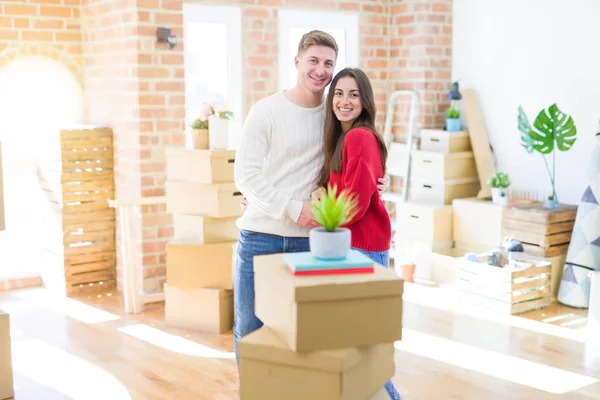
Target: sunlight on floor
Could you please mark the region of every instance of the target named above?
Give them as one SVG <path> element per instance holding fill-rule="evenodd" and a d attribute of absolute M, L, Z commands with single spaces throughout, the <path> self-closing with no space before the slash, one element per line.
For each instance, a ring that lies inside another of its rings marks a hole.
<path fill-rule="evenodd" d="M 30 290 L 15 292 L 15 296 L 27 301 L 87 324 L 93 324 L 117 320 L 119 320 L 120 316 L 104 311 L 71 298 L 68 298 L 44 289 Z"/>
<path fill-rule="evenodd" d="M 597 379 L 515 357 L 475 347 L 427 334 L 404 328 L 402 341 L 395 342 L 396 349 L 404 351 L 445 363 L 534 388 L 554 394 L 563 394 L 597 383 Z"/>
<path fill-rule="evenodd" d="M 403 297 L 404 301 L 415 304 L 450 312 L 454 314 L 458 314 L 498 323 L 527 330 L 574 341 L 584 343 L 589 339 L 586 328 L 574 329 L 567 329 L 565 325 L 561 326 L 543 322 L 553 322 L 552 318 L 541 321 L 536 321 L 529 319 L 502 313 L 492 311 L 479 307 L 471 306 L 457 300 L 454 289 L 443 287 L 430 287 L 414 284 L 406 284 Z M 570 317 L 570 315 L 559 317 L 552 317 L 556 320 Z"/>
<path fill-rule="evenodd" d="M 15 341 L 12 345 L 13 369 L 39 384 L 53 389 L 75 400 L 104 400 L 108 399 L 115 400 L 131 400 L 131 396 L 125 386 L 112 375 L 101 368 L 52 346 L 37 339 Z"/>
<path fill-rule="evenodd" d="M 181 354 L 207 358 L 235 359 L 235 353 L 231 352 L 225 352 L 214 349 L 183 338 L 179 336 L 162 331 L 144 324 L 138 324 L 136 325 L 131 325 L 118 328 L 121 332 L 155 345 Z"/>

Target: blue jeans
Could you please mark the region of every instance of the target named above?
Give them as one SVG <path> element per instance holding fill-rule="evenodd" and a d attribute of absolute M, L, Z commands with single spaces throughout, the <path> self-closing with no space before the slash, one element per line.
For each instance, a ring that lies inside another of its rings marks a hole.
<path fill-rule="evenodd" d="M 255 316 L 254 256 L 283 253 L 302 252 L 309 252 L 309 237 L 287 237 L 241 230 L 239 238 L 237 251 L 236 274 L 234 280 L 234 297 L 236 317 L 233 330 L 234 334 L 234 350 L 238 361 L 237 350 L 238 341 L 243 337 L 262 327 L 263 323 Z"/>
<path fill-rule="evenodd" d="M 377 251 L 371 252 L 356 248 L 352 248 L 358 251 L 370 258 L 375 262 L 385 267 L 389 267 L 389 251 Z M 401 396 L 390 379 L 385 385 L 385 388 L 391 399 L 396 400 L 401 400 Z"/>

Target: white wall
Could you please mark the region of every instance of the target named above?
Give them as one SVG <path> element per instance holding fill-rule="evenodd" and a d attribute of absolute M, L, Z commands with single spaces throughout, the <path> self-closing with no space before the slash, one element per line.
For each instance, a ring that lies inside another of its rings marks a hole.
<path fill-rule="evenodd" d="M 452 79 L 460 79 L 461 88 L 473 88 L 478 94 L 489 139 L 495 151 L 498 169 L 510 173 L 514 187 L 549 191 L 551 185 L 540 153 L 528 154 L 520 145 L 520 133 L 517 128 L 518 105 L 522 105 L 532 124 L 539 111 L 556 102 L 562 111 L 572 116 L 577 126 L 578 138 L 573 148 L 566 153 L 558 152 L 556 157 L 557 193 L 561 203 L 578 204 L 587 184 L 587 170 L 596 141 L 595 135 L 600 117 L 600 0 L 454 0 Z"/>

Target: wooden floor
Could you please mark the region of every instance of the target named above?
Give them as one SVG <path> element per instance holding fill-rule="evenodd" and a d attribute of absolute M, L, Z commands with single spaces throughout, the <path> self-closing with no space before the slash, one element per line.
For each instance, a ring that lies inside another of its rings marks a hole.
<path fill-rule="evenodd" d="M 11 314 L 13 358 L 17 400 L 94 399 L 126 400 L 131 399 L 237 399 L 238 378 L 231 333 L 219 336 L 170 328 L 163 324 L 163 304 L 152 305 L 141 315 L 131 316 L 122 313 L 122 299 L 118 294 L 99 298 L 66 299 L 56 297 L 41 288 L 0 294 L 0 308 Z M 587 342 L 585 318 L 586 310 L 577 310 L 558 305 L 518 317 L 500 315 L 458 304 L 450 290 L 407 283 L 403 321 L 404 337 L 397 345 L 395 382 L 404 399 L 486 399 L 600 399 L 600 334 L 596 334 L 596 340 Z"/>

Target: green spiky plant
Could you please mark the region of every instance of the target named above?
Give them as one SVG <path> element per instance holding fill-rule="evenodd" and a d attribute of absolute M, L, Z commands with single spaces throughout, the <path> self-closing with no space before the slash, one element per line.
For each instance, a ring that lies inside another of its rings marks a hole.
<path fill-rule="evenodd" d="M 327 189 L 321 191 L 320 196 L 314 196 L 311 201 L 312 210 L 315 220 L 324 227 L 326 231 L 333 232 L 337 228 L 346 224 L 352 220 L 356 215 L 358 211 L 358 196 L 349 192 L 347 188 L 337 195 L 337 186 L 328 185 Z"/>
<path fill-rule="evenodd" d="M 507 188 L 509 187 L 511 182 L 510 181 L 508 174 L 504 172 L 495 172 L 488 180 L 488 182 L 492 188 Z"/>
<path fill-rule="evenodd" d="M 452 107 L 450 107 L 447 109 L 446 116 L 447 118 L 452 119 L 456 119 L 460 118 L 460 110 L 456 108 Z"/>
<path fill-rule="evenodd" d="M 555 103 L 547 108 L 540 111 L 536 118 L 532 127 L 522 107 L 519 104 L 518 113 L 518 128 L 521 133 L 521 144 L 530 155 L 535 151 L 541 154 L 543 158 L 545 166 L 550 178 L 552 190 L 552 199 L 558 204 L 558 199 L 555 187 L 555 158 L 556 152 L 553 150 L 567 151 L 573 147 L 577 137 L 577 129 L 572 117 L 562 112 Z M 552 171 L 550 168 L 545 155 L 552 154 Z"/>

